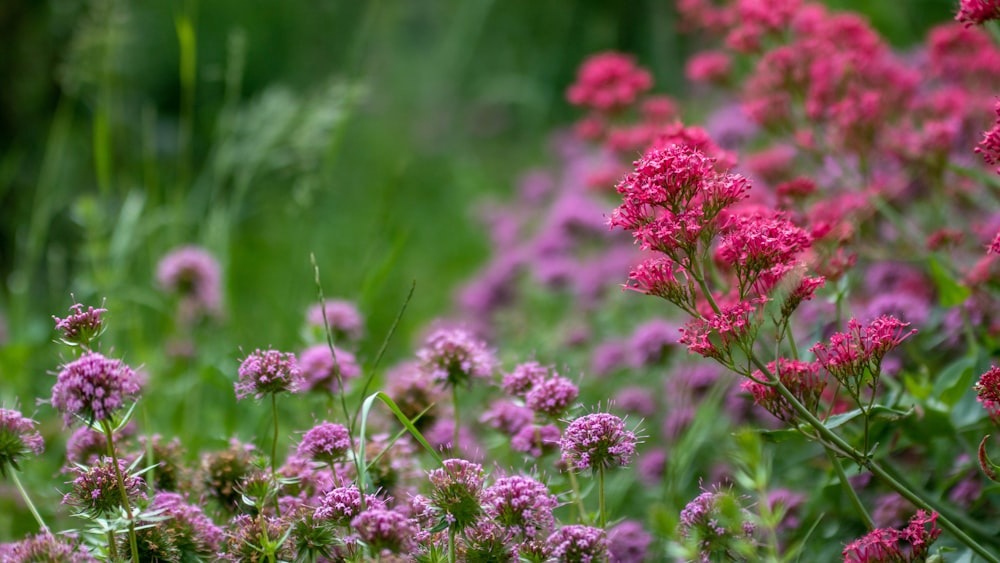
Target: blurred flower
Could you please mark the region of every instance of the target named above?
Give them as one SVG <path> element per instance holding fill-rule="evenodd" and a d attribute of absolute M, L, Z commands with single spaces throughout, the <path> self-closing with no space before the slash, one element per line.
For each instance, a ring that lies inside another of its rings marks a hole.
<path fill-rule="evenodd" d="M 637 441 L 635 434 L 626 428 L 624 420 L 610 413 L 593 413 L 573 420 L 568 426 L 561 440 L 562 460 L 571 470 L 596 469 L 603 467 L 623 466 L 628 465 L 634 455 Z"/>
<path fill-rule="evenodd" d="M 956 15 L 955 19 L 966 24 L 966 26 L 977 25 L 981 25 L 990 20 L 1000 19 L 1000 3 L 996 0 L 960 0 L 958 13 Z"/>
<path fill-rule="evenodd" d="M 116 473 L 112 458 L 104 457 L 91 467 L 80 467 L 76 469 L 77 476 L 72 482 L 71 492 L 64 495 L 62 503 L 73 507 L 93 518 L 98 518 L 110 515 L 117 515 L 119 508 L 124 508 L 122 497 L 118 488 Z M 118 468 L 122 475 L 125 490 L 131 505 L 139 499 L 145 499 L 143 479 L 130 474 L 128 464 L 123 460 L 118 460 Z"/>
<path fill-rule="evenodd" d="M 101 314 L 106 313 L 107 309 L 90 306 L 84 312 L 82 304 L 78 303 L 70 307 L 71 314 L 62 319 L 52 316 L 55 323 L 55 329 L 61 333 L 61 341 L 71 346 L 81 346 L 86 349 L 90 349 L 90 343 L 104 331 L 105 327 Z"/>
<path fill-rule="evenodd" d="M 215 258 L 205 249 L 195 246 L 186 246 L 172 250 L 160 260 L 157 269 L 157 280 L 162 288 L 181 297 L 182 301 L 182 317 L 189 321 L 202 314 L 217 316 L 221 311 L 221 278 L 219 265 Z"/>
<path fill-rule="evenodd" d="M 239 484 L 253 469 L 254 446 L 250 444 L 244 444 L 234 438 L 230 441 L 229 446 L 226 450 L 204 453 L 201 458 L 200 469 L 200 484 L 208 496 L 217 500 L 221 506 L 227 510 L 232 511 L 238 508 L 241 494 L 236 490 Z"/>
<path fill-rule="evenodd" d="M 447 392 L 422 370 L 416 361 L 407 361 L 389 369 L 386 374 L 385 392 L 392 398 L 403 413 L 411 420 L 423 412 L 421 418 L 414 423 L 418 429 L 422 430 L 436 421 L 442 410 L 440 404 L 446 400 Z"/>
<path fill-rule="evenodd" d="M 844 563 L 880 563 L 925 561 L 932 545 L 941 534 L 941 529 L 936 526 L 937 513 L 928 514 L 922 510 L 918 510 L 905 529 L 879 528 L 852 542 L 843 549 Z"/>
<path fill-rule="evenodd" d="M 468 331 L 460 329 L 438 329 L 429 336 L 424 347 L 417 352 L 418 357 L 422 362 L 423 368 L 436 381 L 448 387 L 467 384 L 473 379 L 487 379 L 491 377 L 497 364 L 495 356 L 487 348 L 485 343 L 477 339 Z"/>
<path fill-rule="evenodd" d="M 0 408 L 0 477 L 6 476 L 6 472 L 8 465 L 18 471 L 20 458 L 30 453 L 40 455 L 44 450 L 44 443 L 40 434 L 34 427 L 38 424 L 35 420 L 25 417 L 17 410 Z"/>
<path fill-rule="evenodd" d="M 87 352 L 78 359 L 63 366 L 52 392 L 51 404 L 64 415 L 65 424 L 69 426 L 76 415 L 89 422 L 102 422 L 110 419 L 124 405 L 125 401 L 137 399 L 140 391 L 140 383 L 139 378 L 134 371 L 120 360 L 107 358 L 97 352 Z"/>
<path fill-rule="evenodd" d="M 767 367 L 772 376 L 776 377 L 809 412 L 816 415 L 820 398 L 826 386 L 826 378 L 819 375 L 820 366 L 815 363 L 779 358 L 777 362 L 770 362 Z M 758 382 L 768 380 L 760 369 L 752 375 L 757 381 L 747 379 L 742 384 L 742 388 L 753 396 L 754 402 L 783 422 L 791 423 L 797 419 L 798 415 L 788 400 L 773 386 Z"/>
<path fill-rule="evenodd" d="M 582 525 L 568 525 L 559 529 L 550 536 L 548 541 L 551 551 L 551 556 L 561 563 L 589 563 L 606 560 L 608 553 L 608 542 L 605 531 L 601 529 Z"/>
<path fill-rule="evenodd" d="M 609 559 L 610 563 L 642 563 L 646 560 L 648 547 L 652 542 L 652 536 L 643 527 L 641 523 L 633 520 L 625 520 L 611 528 L 607 533 Z"/>
<path fill-rule="evenodd" d="M 519 364 L 510 372 L 503 375 L 501 386 L 504 391 L 512 396 L 524 398 L 533 387 L 534 385 L 548 377 L 552 371 L 552 367 L 544 366 L 534 361 L 530 361 Z"/>
<path fill-rule="evenodd" d="M 515 434 L 511 438 L 511 450 L 525 453 L 537 458 L 555 449 L 560 444 L 561 432 L 558 426 L 553 424 L 541 425 L 529 424 L 524 426 Z"/>
<path fill-rule="evenodd" d="M 648 389 L 638 386 L 629 386 L 619 390 L 614 397 L 613 402 L 618 409 L 630 413 L 634 413 L 644 417 L 652 416 L 656 410 L 656 403 L 652 392 Z"/>
<path fill-rule="evenodd" d="M 310 391 L 325 391 L 336 394 L 339 390 L 336 370 L 340 369 L 339 374 L 346 387 L 347 382 L 361 375 L 361 368 L 354 354 L 338 347 L 334 348 L 333 354 L 327 344 L 319 344 L 303 350 L 297 360 L 297 364 L 305 383 L 304 389 Z M 334 352 L 336 356 L 336 362 L 334 358 Z"/>
<path fill-rule="evenodd" d="M 568 409 L 579 395 L 579 389 L 573 382 L 552 372 L 552 376 L 546 379 L 537 382 L 525 396 L 525 404 L 534 411 L 556 419 Z"/>
<path fill-rule="evenodd" d="M 376 508 L 367 510 L 354 518 L 351 524 L 363 541 L 374 549 L 376 553 L 386 550 L 400 554 L 409 554 L 415 547 L 416 528 L 406 517 L 398 512 L 390 510 Z"/>
<path fill-rule="evenodd" d="M 262 555 L 261 548 L 265 539 L 272 542 L 284 536 L 289 527 L 290 523 L 281 519 L 260 514 L 256 516 L 245 514 L 239 514 L 232 519 L 226 534 L 224 553 L 220 554 L 222 559 L 226 561 L 241 562 L 245 561 L 259 562 L 265 559 Z M 278 560 L 287 561 L 293 560 L 295 556 L 293 542 L 285 541 L 277 549 L 275 555 Z M 266 531 L 262 529 L 262 523 L 266 527 Z"/>
<path fill-rule="evenodd" d="M 311 306 L 307 313 L 307 322 L 312 328 L 324 330 L 324 312 L 330 330 L 334 335 L 335 341 L 345 340 L 351 342 L 357 341 L 363 336 L 364 324 L 361 314 L 354 303 L 344 300 L 329 300 L 322 304 L 318 303 Z"/>
<path fill-rule="evenodd" d="M 579 69 L 576 81 L 567 91 L 567 98 L 571 104 L 585 107 L 604 112 L 612 112 L 628 106 L 635 102 L 639 94 L 649 89 L 652 85 L 652 77 L 646 70 L 637 67 L 630 56 L 614 52 L 605 52 L 590 57 Z"/>
<path fill-rule="evenodd" d="M 685 68 L 685 75 L 691 82 L 715 84 L 723 84 L 730 78 L 732 67 L 732 59 L 728 53 L 721 51 L 705 51 L 694 55 L 688 59 Z"/>
<path fill-rule="evenodd" d="M 492 402 L 488 408 L 478 420 L 510 436 L 516 434 L 524 427 L 532 423 L 534 415 L 531 409 L 508 400 L 497 400 Z"/>
<path fill-rule="evenodd" d="M 265 351 L 258 349 L 243 360 L 238 371 L 239 379 L 234 387 L 237 399 L 241 400 L 251 396 L 259 400 L 266 394 L 273 394 L 285 391 L 296 393 L 300 391 L 305 383 L 301 370 L 294 354 L 269 349 Z"/>
<path fill-rule="evenodd" d="M 351 439 L 347 428 L 339 424 L 327 422 L 322 422 L 305 433 L 297 449 L 297 455 L 323 463 L 332 464 L 345 456 L 351 447 Z"/>
<path fill-rule="evenodd" d="M 750 514 L 742 505 L 740 497 L 730 490 L 720 488 L 713 491 L 705 491 L 687 504 L 680 514 L 679 534 L 693 552 L 689 556 L 697 556 L 699 561 L 707 562 L 714 560 L 714 556 L 732 551 L 745 553 L 747 547 L 752 547 L 755 528 Z"/>
<path fill-rule="evenodd" d="M 657 448 L 644 453 L 638 460 L 637 469 L 639 478 L 646 486 L 655 486 L 661 483 L 665 472 L 667 460 L 667 454 L 666 450 Z"/>
<path fill-rule="evenodd" d="M 539 539 L 550 531 L 554 524 L 553 511 L 559 504 L 556 498 L 543 483 L 525 475 L 498 478 L 495 483 L 484 490 L 482 500 L 486 513 L 511 532 L 519 537 L 527 539 Z"/>
<path fill-rule="evenodd" d="M 981 375 L 974 388 L 977 394 L 977 399 L 983 406 L 994 420 L 1000 421 L 1000 366 L 993 366 Z"/>
<path fill-rule="evenodd" d="M 664 360 L 671 347 L 678 343 L 678 328 L 674 323 L 661 319 L 655 319 L 640 325 L 634 330 L 630 341 L 632 365 L 638 367 L 655 364 Z"/>
<path fill-rule="evenodd" d="M 182 495 L 170 492 L 157 492 L 149 506 L 149 511 L 157 511 L 167 518 L 157 524 L 172 530 L 177 546 L 183 555 L 204 558 L 212 557 L 217 553 L 224 541 L 224 534 L 221 528 L 215 525 L 199 506 L 188 503 Z"/>
<path fill-rule="evenodd" d="M 98 559 L 94 558 L 74 534 L 62 534 L 58 537 L 48 532 L 43 532 L 17 542 L 4 544 L 0 544 L 0 561 L 7 563 L 24 563 L 47 562 L 70 563 L 97 563 Z"/>

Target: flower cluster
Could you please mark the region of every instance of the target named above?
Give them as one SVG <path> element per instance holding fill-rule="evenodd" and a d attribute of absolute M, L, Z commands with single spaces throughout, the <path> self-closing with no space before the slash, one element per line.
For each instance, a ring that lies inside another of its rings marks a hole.
<path fill-rule="evenodd" d="M 554 524 L 553 510 L 559 505 L 556 497 L 552 495 L 544 484 L 532 478 L 524 476 L 501 477 L 483 491 L 482 500 L 486 514 L 512 533 L 527 539 L 537 539 L 551 530 Z"/>
<path fill-rule="evenodd" d="M 596 563 L 607 559 L 607 541 L 606 532 L 602 529 L 581 525 L 569 525 L 560 528 L 548 538 L 552 557 L 554 557 L 559 561 L 570 563 Z"/>
<path fill-rule="evenodd" d="M 426 372 L 436 381 L 451 388 L 461 384 L 467 384 L 473 379 L 487 379 L 491 377 L 497 364 L 496 359 L 485 343 L 477 339 L 468 331 L 461 329 L 438 329 L 427 338 L 425 345 L 417 354 Z"/>
<path fill-rule="evenodd" d="M 64 535 L 57 537 L 46 531 L 16 543 L 0 544 L 0 561 L 12 563 L 28 563 L 46 561 L 65 563 L 97 563 L 98 559 L 91 555 L 85 546 L 74 535 Z"/>
<path fill-rule="evenodd" d="M 877 386 L 884 356 L 907 338 L 916 333 L 917 329 L 904 330 L 910 325 L 890 315 L 883 315 L 864 325 L 852 318 L 848 323 L 848 331 L 836 333 L 830 337 L 829 344 L 817 343 L 809 350 L 815 354 L 817 362 L 855 397 L 860 396 L 862 387 L 866 384 L 874 390 Z"/>
<path fill-rule="evenodd" d="M 107 312 L 107 309 L 90 306 L 84 312 L 82 304 L 78 303 L 70 307 L 71 314 L 64 318 L 53 317 L 55 324 L 55 329 L 61 333 L 60 340 L 68 345 L 89 348 L 91 342 L 103 332 L 105 325 L 101 315 Z"/>
<path fill-rule="evenodd" d="M 906 563 L 926 561 L 931 547 L 941 533 L 941 529 L 936 526 L 937 513 L 928 514 L 922 510 L 918 510 L 904 529 L 878 528 L 849 544 L 843 550 L 844 563 L 886 563 L 893 562 Z"/>
<path fill-rule="evenodd" d="M 713 555 L 745 552 L 753 547 L 756 529 L 748 511 L 742 506 L 741 499 L 730 490 L 720 488 L 713 491 L 705 491 L 687 504 L 680 514 L 678 529 L 680 535 L 692 550 L 691 557 L 698 557 L 699 561 L 707 563 L 713 560 Z"/>
<path fill-rule="evenodd" d="M 215 258 L 205 249 L 195 246 L 184 246 L 171 251 L 160 260 L 157 269 L 157 280 L 162 288 L 181 297 L 181 316 L 186 320 L 190 320 L 198 316 L 206 314 L 210 316 L 218 315 L 221 311 L 221 278 L 219 265 Z"/>
<path fill-rule="evenodd" d="M 335 346 L 333 353 L 327 344 L 319 344 L 305 349 L 298 357 L 297 363 L 304 382 L 304 389 L 311 391 L 326 391 L 334 394 L 339 391 L 339 381 L 343 381 L 346 387 L 347 382 L 361 375 L 361 368 L 354 354 Z"/>
<path fill-rule="evenodd" d="M 988 21 L 1000 19 L 1000 3 L 996 0 L 960 0 L 959 10 L 955 18 L 957 21 L 965 23 L 967 26 L 976 25 L 981 25 Z"/>
<path fill-rule="evenodd" d="M 38 422 L 23 416 L 18 410 L 0 408 L 0 476 L 5 476 L 8 466 L 19 470 L 18 462 L 25 455 L 32 453 L 39 455 L 44 451 L 44 443 L 42 437 L 35 428 Z"/>
<path fill-rule="evenodd" d="M 625 466 L 629 464 L 636 452 L 637 439 L 635 434 L 627 429 L 624 420 L 610 413 L 593 413 L 573 420 L 568 426 L 561 440 L 562 461 L 572 470 L 597 470 L 604 467 Z"/>
<path fill-rule="evenodd" d="M 329 521 L 342 526 L 349 525 L 354 518 L 361 513 L 361 493 L 357 486 L 353 485 L 333 488 L 323 495 L 313 517 L 318 520 Z M 375 497 L 370 495 L 365 495 L 365 503 L 368 508 L 380 507 L 384 509 L 384 504 Z"/>
<path fill-rule="evenodd" d="M 982 156 L 983 160 L 989 165 L 994 165 L 999 167 L 995 170 L 1000 175 L 1000 102 L 997 102 L 995 109 L 997 116 L 997 122 L 991 129 L 983 133 L 983 139 L 973 151 Z M 997 11 L 1000 8 L 993 8 Z"/>
<path fill-rule="evenodd" d="M 602 112 L 611 112 L 631 105 L 640 94 L 652 86 L 652 78 L 648 72 L 636 66 L 630 56 L 621 53 L 607 52 L 590 58 L 580 69 L 576 81 L 568 90 L 567 97 L 571 104 L 587 107 Z"/>
<path fill-rule="evenodd" d="M 140 391 L 139 377 L 130 367 L 120 360 L 107 358 L 98 352 L 87 352 L 76 360 L 64 365 L 52 390 L 51 405 L 64 414 L 65 423 L 68 427 L 76 416 L 89 422 L 101 422 L 109 420 L 127 401 L 136 399 Z"/>
<path fill-rule="evenodd" d="M 307 321 L 311 328 L 322 329 L 327 325 L 337 339 L 342 338 L 351 342 L 359 340 L 364 335 L 364 321 L 358 309 L 354 303 L 344 300 L 329 300 L 322 304 L 318 303 L 310 307 L 307 313 Z"/>
<path fill-rule="evenodd" d="M 315 426 L 304 434 L 296 453 L 302 457 L 329 464 L 338 461 L 346 455 L 352 445 L 348 429 L 342 425 L 328 422 L 324 422 Z"/>
<path fill-rule="evenodd" d="M 826 378 L 820 374 L 820 366 L 816 363 L 780 358 L 775 362 L 770 362 L 767 367 L 771 375 L 777 378 L 810 413 L 817 414 L 820 398 L 826 386 Z M 755 403 L 765 409 L 780 420 L 792 424 L 798 417 L 796 411 L 785 397 L 778 392 L 774 386 L 762 382 L 769 380 L 759 369 L 747 380 L 742 383 L 742 389 L 750 393 Z"/>
<path fill-rule="evenodd" d="M 109 457 L 105 457 L 93 465 L 76 469 L 77 476 L 72 482 L 71 492 L 64 495 L 63 504 L 73 506 L 83 513 L 98 517 L 115 514 L 124 506 L 118 487 L 116 471 L 113 460 Z M 130 474 L 128 463 L 123 460 L 118 460 L 118 472 L 122 474 L 124 487 L 130 503 L 146 496 L 143 492 L 144 482 L 142 478 Z"/>
<path fill-rule="evenodd" d="M 526 406 L 536 412 L 554 418 L 558 418 L 569 408 L 579 395 L 579 388 L 570 380 L 553 373 L 552 377 L 547 378 L 536 382 L 527 393 L 524 398 Z"/>
<path fill-rule="evenodd" d="M 982 374 L 979 379 L 974 388 L 977 394 L 977 399 L 983 406 L 993 420 L 1000 422 L 1000 367 L 992 366 L 989 370 Z"/>
<path fill-rule="evenodd" d="M 260 400 L 264 395 L 279 393 L 285 391 L 296 393 L 300 391 L 304 385 L 304 381 L 301 370 L 294 354 L 271 350 L 262 351 L 258 349 L 243 360 L 238 370 L 239 379 L 235 385 L 236 398 L 241 400 L 251 396 Z"/>
<path fill-rule="evenodd" d="M 415 540 L 416 530 L 410 520 L 400 513 L 393 510 L 373 508 L 363 512 L 353 519 L 351 525 L 357 532 L 361 539 L 378 553 L 384 550 L 400 554 L 407 554 L 415 548 Z"/>
<path fill-rule="evenodd" d="M 461 530 L 473 524 L 479 517 L 482 512 L 482 495 L 485 478 L 482 466 L 465 460 L 456 458 L 445 460 L 442 468 L 433 470 L 428 473 L 428 478 L 433 487 L 430 497 L 432 503 L 443 515 L 451 527 Z"/>

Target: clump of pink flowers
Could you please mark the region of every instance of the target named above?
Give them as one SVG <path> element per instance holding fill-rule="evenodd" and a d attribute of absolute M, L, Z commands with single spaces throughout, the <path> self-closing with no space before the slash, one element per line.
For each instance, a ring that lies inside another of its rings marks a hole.
<path fill-rule="evenodd" d="M 959 10 L 955 18 L 957 21 L 965 23 L 967 26 L 976 25 L 981 25 L 988 21 L 1000 19 L 1000 3 L 996 0 L 960 0 Z"/>
<path fill-rule="evenodd" d="M 215 316 L 221 313 L 222 307 L 221 278 L 220 266 L 214 256 L 204 248 L 192 245 L 176 248 L 164 256 L 158 264 L 156 276 L 161 288 L 181 298 L 181 316 L 187 321 L 202 315 Z"/>
<path fill-rule="evenodd" d="M 0 477 L 5 476 L 8 466 L 16 470 L 19 469 L 19 461 L 24 455 L 31 454 L 40 455 L 44 450 L 43 438 L 36 429 L 37 422 L 32 419 L 25 417 L 17 410 L 0 408 Z"/>
<path fill-rule="evenodd" d="M 106 326 L 100 316 L 108 311 L 104 307 L 96 308 L 89 306 L 85 311 L 82 304 L 78 303 L 70 307 L 71 314 L 64 318 L 53 317 L 56 330 L 60 332 L 62 341 L 68 345 L 89 348 L 91 342 L 100 336 Z"/>
<path fill-rule="evenodd" d="M 294 354 L 271 349 L 263 351 L 257 349 L 243 360 L 238 371 L 239 378 L 235 385 L 236 399 L 243 399 L 251 396 L 260 400 L 264 395 L 285 392 L 297 393 L 303 388 L 304 382 L 301 371 Z"/>
<path fill-rule="evenodd" d="M 599 412 L 580 417 L 572 421 L 567 427 L 560 443 L 562 454 L 562 461 L 573 470 L 596 470 L 606 467 L 625 466 L 630 463 L 636 452 L 637 437 L 634 432 L 628 430 L 623 419 L 613 414 Z"/>
<path fill-rule="evenodd" d="M 843 550 L 844 563 L 912 563 L 926 561 L 930 553 L 930 547 L 941 534 L 941 529 L 936 526 L 937 513 L 930 514 L 919 509 L 904 529 L 878 528 L 849 544 Z"/>
<path fill-rule="evenodd" d="M 100 422 L 108 420 L 129 401 L 138 398 L 140 391 L 140 381 L 138 375 L 130 367 L 120 360 L 107 358 L 98 352 L 87 352 L 77 359 L 64 365 L 52 390 L 51 405 L 63 414 L 65 423 L 68 427 L 76 416 L 88 422 Z"/>
<path fill-rule="evenodd" d="M 571 104 L 587 107 L 602 112 L 611 112 L 631 105 L 641 93 L 652 87 L 652 78 L 647 71 L 636 66 L 633 60 L 629 55 L 613 52 L 607 52 L 590 58 L 580 69 L 576 81 L 569 89 L 567 97 Z"/>

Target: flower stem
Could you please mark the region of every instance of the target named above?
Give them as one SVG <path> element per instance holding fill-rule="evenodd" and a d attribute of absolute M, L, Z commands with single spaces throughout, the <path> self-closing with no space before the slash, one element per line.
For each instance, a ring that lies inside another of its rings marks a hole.
<path fill-rule="evenodd" d="M 458 389 L 457 385 L 452 385 L 452 395 L 454 414 L 454 421 L 452 449 L 452 455 L 457 457 L 458 456 L 460 420 L 459 412 Z"/>
<path fill-rule="evenodd" d="M 607 519 L 605 501 L 605 469 L 602 463 L 598 468 L 598 484 L 599 506 L 599 526 L 602 530 L 606 528 Z"/>
<path fill-rule="evenodd" d="M 586 510 L 581 496 L 579 484 L 575 473 L 571 469 L 569 472 L 569 477 L 575 503 L 578 511 L 579 521 L 582 524 L 586 523 L 585 520 Z"/>
<path fill-rule="evenodd" d="M 449 527 L 448 545 L 449 553 L 449 563 L 456 563 L 457 560 L 456 555 L 455 532 L 454 527 Z"/>
<path fill-rule="evenodd" d="M 10 474 L 15 485 L 18 490 L 19 491 L 29 510 L 39 525 L 41 533 L 49 530 L 44 522 L 19 479 L 17 475 L 17 470 L 12 467 L 10 469 Z"/>
<path fill-rule="evenodd" d="M 272 410 L 274 422 L 274 428 L 270 463 L 271 465 L 271 479 L 274 490 L 276 514 L 280 519 L 281 515 L 280 505 L 278 501 L 277 486 L 276 459 L 276 453 L 279 430 L 279 422 L 276 401 L 276 393 L 271 393 L 272 402 Z"/>
<path fill-rule="evenodd" d="M 133 513 L 129 501 L 113 440 L 113 430 L 107 420 L 102 420 L 101 425 L 106 437 L 108 451 L 111 458 L 116 477 L 118 489 L 128 518 L 128 531 L 130 547 L 133 562 L 139 562 L 136 534 Z"/>
<path fill-rule="evenodd" d="M 875 530 L 875 526 L 869 514 L 861 502 L 856 492 L 848 480 L 847 475 L 833 451 L 828 447 L 823 447 L 834 468 L 843 487 L 855 509 L 864 522 L 868 530 Z"/>

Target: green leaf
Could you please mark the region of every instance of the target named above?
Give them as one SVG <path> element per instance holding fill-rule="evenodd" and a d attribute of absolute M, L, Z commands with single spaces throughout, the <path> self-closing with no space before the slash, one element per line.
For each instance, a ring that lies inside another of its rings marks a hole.
<path fill-rule="evenodd" d="M 964 303 L 969 297 L 971 293 L 970 289 L 964 286 L 943 266 L 938 258 L 932 255 L 929 260 L 930 275 L 936 286 L 941 306 L 950 308 Z"/>
<path fill-rule="evenodd" d="M 974 383 L 976 358 L 969 356 L 965 356 L 950 364 L 941 371 L 935 379 L 933 393 L 940 401 L 949 407 L 954 407 L 971 388 Z"/>
<path fill-rule="evenodd" d="M 362 404 L 360 428 L 359 453 L 356 459 L 356 464 L 358 465 L 359 483 L 361 490 L 366 490 L 368 477 L 367 470 L 368 464 L 365 460 L 365 445 L 366 427 L 369 414 L 375 400 L 381 400 L 393 413 L 405 428 L 424 448 L 429 453 L 439 466 L 443 466 L 443 461 L 434 449 L 426 440 L 409 419 L 389 396 L 383 392 L 376 392 L 367 397 Z"/>

